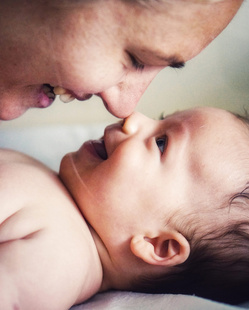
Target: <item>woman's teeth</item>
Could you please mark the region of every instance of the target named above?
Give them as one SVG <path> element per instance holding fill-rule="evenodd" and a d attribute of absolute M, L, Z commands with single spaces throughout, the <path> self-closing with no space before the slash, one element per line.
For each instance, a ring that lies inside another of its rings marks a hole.
<path fill-rule="evenodd" d="M 53 91 L 55 95 L 59 95 L 60 100 L 65 103 L 68 103 L 74 100 L 75 98 L 74 96 L 65 89 L 59 86 L 55 86 L 57 87 L 54 87 Z"/>
<path fill-rule="evenodd" d="M 68 93 L 66 93 L 59 96 L 59 97 L 62 102 L 67 103 L 68 103 L 74 100 L 75 98 L 75 97 Z"/>

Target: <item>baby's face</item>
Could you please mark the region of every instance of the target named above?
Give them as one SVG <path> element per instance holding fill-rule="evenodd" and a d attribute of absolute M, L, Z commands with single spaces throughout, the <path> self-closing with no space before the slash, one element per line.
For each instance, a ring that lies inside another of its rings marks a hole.
<path fill-rule="evenodd" d="M 105 131 L 103 140 L 85 142 L 77 152 L 66 155 L 62 161 L 60 175 L 88 221 L 100 237 L 108 249 L 113 249 L 127 241 L 133 236 L 146 230 L 149 236 L 150 231 L 164 227 L 165 223 L 179 211 L 197 213 L 200 208 L 209 208 L 211 213 L 239 189 L 243 189 L 247 181 L 246 177 L 249 170 L 248 157 L 249 151 L 248 140 L 249 136 L 244 124 L 233 115 L 225 111 L 212 108 L 198 108 L 176 113 L 167 117 L 163 120 L 152 120 L 138 113 L 134 113 L 124 121 L 107 127 Z"/>
<path fill-rule="evenodd" d="M 81 101 L 88 99 L 94 94 L 101 97 L 108 111 L 118 117 L 124 118 L 131 114 L 141 96 L 151 81 L 162 68 L 169 66 L 176 66 L 187 61 L 196 55 L 221 32 L 234 15 L 240 6 L 242 0 L 231 0 L 213 4 L 204 4 L 200 1 L 162 1 L 162 4 L 154 4 L 158 1 L 151 1 L 151 7 L 147 8 L 134 5 L 134 1 L 80 1 L 60 0 L 44 1 L 38 0 L 31 3 L 20 1 L 14 6 L 7 1 L 1 4 L 6 20 L 9 21 L 16 17 L 15 23 L 10 27 L 2 27 L 4 32 L 0 39 L 3 39 L 0 60 L 1 73 L 0 80 L 0 119 L 11 119 L 19 116 L 31 107 L 47 107 L 53 102 L 52 95 L 48 93 L 49 87 L 43 88 L 44 84 L 63 87 Z M 24 21 L 18 24 L 24 15 Z"/>

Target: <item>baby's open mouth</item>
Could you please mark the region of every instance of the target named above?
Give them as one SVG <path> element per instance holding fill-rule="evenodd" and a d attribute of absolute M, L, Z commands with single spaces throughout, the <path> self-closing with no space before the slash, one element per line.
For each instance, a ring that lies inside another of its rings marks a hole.
<path fill-rule="evenodd" d="M 92 144 L 96 152 L 101 159 L 105 160 L 109 157 L 108 156 L 106 149 L 105 144 L 103 139 L 99 139 L 101 140 L 94 140 L 93 139 Z"/>

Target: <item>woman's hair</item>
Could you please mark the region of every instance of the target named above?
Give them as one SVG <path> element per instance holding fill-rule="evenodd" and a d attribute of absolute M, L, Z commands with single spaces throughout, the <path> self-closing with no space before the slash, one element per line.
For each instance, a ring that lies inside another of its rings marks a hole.
<path fill-rule="evenodd" d="M 145 276 L 140 277 L 134 284 L 134 290 L 153 293 L 173 293 L 190 294 L 228 303 L 235 304 L 248 300 L 249 282 L 249 181 L 244 190 L 234 195 L 222 206 L 217 208 L 218 212 L 231 211 L 231 207 L 236 214 L 236 217 L 231 216 L 230 220 L 212 229 L 208 228 L 209 231 L 202 233 L 198 232 L 198 223 L 193 222 L 194 213 L 185 225 L 185 229 L 191 250 L 190 255 L 184 263 L 170 268 L 167 272 L 159 277 Z M 245 125 L 249 131 L 249 120 L 247 115 L 245 116 L 236 115 Z"/>

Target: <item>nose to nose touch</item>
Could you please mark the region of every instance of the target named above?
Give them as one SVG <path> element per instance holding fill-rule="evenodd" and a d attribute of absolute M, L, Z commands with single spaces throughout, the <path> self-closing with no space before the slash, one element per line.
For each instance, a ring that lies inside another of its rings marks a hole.
<path fill-rule="evenodd" d="M 134 113 L 131 114 L 131 115 L 124 119 L 123 125 L 122 128 L 124 133 L 131 135 L 136 133 L 139 127 L 138 116 L 136 112 Z"/>

